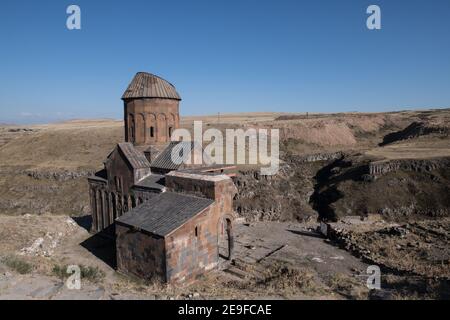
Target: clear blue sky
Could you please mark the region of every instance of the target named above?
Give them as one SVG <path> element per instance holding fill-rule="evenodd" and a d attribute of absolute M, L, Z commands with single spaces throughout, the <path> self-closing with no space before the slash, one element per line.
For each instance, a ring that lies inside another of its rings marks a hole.
<path fill-rule="evenodd" d="M 239 0 L 121 1 L 80 0 L 36 1 L 10 0 L 0 3 L 0 122 L 43 122 L 61 119 L 105 117 L 122 118 L 123 106 L 120 97 L 136 72 L 147 71 L 161 76 L 174 84 L 182 97 L 181 109 L 182 115 L 233 112 L 272 111 L 301 112 L 379 111 L 450 106 L 450 0 L 344 0 L 291 0 Z M 366 28 L 366 8 L 371 4 L 380 5 L 382 12 L 382 30 L 372 32 Z M 80 5 L 82 12 L 82 30 L 66 30 L 66 7 L 71 4 Z"/>

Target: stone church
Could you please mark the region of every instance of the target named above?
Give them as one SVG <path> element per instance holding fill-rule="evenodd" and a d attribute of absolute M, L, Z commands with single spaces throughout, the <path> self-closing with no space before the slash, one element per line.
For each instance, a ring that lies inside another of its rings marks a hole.
<path fill-rule="evenodd" d="M 166 282 L 190 282 L 205 272 L 218 266 L 219 258 L 231 259 L 233 246 L 232 226 L 235 216 L 232 203 L 237 190 L 231 178 L 233 167 L 209 166 L 192 167 L 173 163 L 171 157 L 172 149 L 179 144 L 188 144 L 191 149 L 200 148 L 189 141 L 171 141 L 172 132 L 179 127 L 179 105 L 181 98 L 173 85 L 161 78 L 149 73 L 139 72 L 134 78 L 123 95 L 124 111 L 125 142 L 119 143 L 106 158 L 103 169 L 88 178 L 92 219 L 92 232 L 114 237 L 116 244 L 117 269 L 121 272 L 135 275 L 148 280 L 154 279 Z"/>

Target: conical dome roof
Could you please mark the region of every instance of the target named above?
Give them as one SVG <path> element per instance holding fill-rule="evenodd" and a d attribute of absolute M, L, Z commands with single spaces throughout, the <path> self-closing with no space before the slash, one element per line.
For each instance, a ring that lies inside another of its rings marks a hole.
<path fill-rule="evenodd" d="M 123 100 L 127 99 L 146 98 L 160 98 L 181 100 L 181 98 L 172 84 L 165 80 L 155 75 L 149 73 L 143 72 L 138 72 L 133 79 L 124 93 L 122 97 Z"/>

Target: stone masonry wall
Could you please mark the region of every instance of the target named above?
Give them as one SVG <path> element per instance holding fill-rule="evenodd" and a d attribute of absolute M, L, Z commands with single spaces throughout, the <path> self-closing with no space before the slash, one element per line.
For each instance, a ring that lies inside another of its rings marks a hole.
<path fill-rule="evenodd" d="M 143 279 L 150 280 L 166 281 L 165 255 L 164 242 L 163 238 L 156 237 L 144 232 L 135 230 L 129 227 L 116 223 L 116 241 L 117 267 L 118 271 L 125 273 L 131 273 Z"/>
<path fill-rule="evenodd" d="M 166 143 L 170 141 L 170 132 L 179 127 L 179 101 L 171 99 L 147 98 L 143 99 L 135 99 L 124 102 L 125 108 L 125 140 L 136 145 L 141 145 L 153 143 Z"/>
<path fill-rule="evenodd" d="M 218 263 L 218 239 L 220 223 L 223 219 L 228 219 L 232 222 L 235 217 L 233 209 L 233 199 L 237 190 L 232 180 L 228 176 L 222 175 L 212 176 L 197 174 L 178 172 L 172 172 L 166 176 L 166 186 L 170 191 L 181 192 L 211 199 L 215 201 L 209 208 L 186 223 L 167 237 L 166 238 L 167 270 L 167 279 L 171 282 L 189 282 L 194 280 L 203 273 L 216 267 Z"/>
<path fill-rule="evenodd" d="M 232 202 L 234 197 L 237 192 L 237 189 L 230 177 L 223 175 L 212 176 L 179 172 L 170 172 L 166 177 L 166 188 L 171 191 L 185 193 L 214 200 L 219 203 L 220 208 L 224 214 L 233 212 Z"/>
<path fill-rule="evenodd" d="M 206 272 L 216 267 L 218 263 L 218 216 L 216 208 L 213 205 L 186 223 L 167 237 L 166 238 L 166 250 L 167 268 L 166 277 L 168 282 L 189 283 L 193 281 Z"/>

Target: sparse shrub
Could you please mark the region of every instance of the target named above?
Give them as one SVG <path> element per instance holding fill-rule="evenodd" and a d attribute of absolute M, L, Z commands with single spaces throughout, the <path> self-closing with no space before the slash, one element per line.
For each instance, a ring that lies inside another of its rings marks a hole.
<path fill-rule="evenodd" d="M 95 267 L 87 266 L 89 267 L 81 266 L 81 277 L 90 281 L 95 282 L 96 282 L 104 278 L 105 275 L 104 272 L 97 267 Z"/>
<path fill-rule="evenodd" d="M 357 279 L 353 277 L 343 274 L 338 274 L 333 275 L 330 280 L 329 287 L 335 292 L 349 299 L 367 299 L 368 293 L 368 289 L 362 281 Z"/>
<path fill-rule="evenodd" d="M 104 272 L 97 267 L 79 265 L 81 274 L 81 279 L 83 279 L 87 280 L 91 282 L 97 282 L 103 279 L 105 275 Z M 68 278 L 71 274 L 67 273 L 68 265 L 54 265 L 52 272 L 54 275 L 62 279 L 64 279 Z"/>
<path fill-rule="evenodd" d="M 276 266 L 268 270 L 265 279 L 258 284 L 265 286 L 267 289 L 271 289 L 276 292 L 292 293 L 294 294 L 299 292 L 311 294 L 320 293 L 322 288 L 320 288 L 315 281 L 314 274 L 307 270 L 285 266 Z"/>
<path fill-rule="evenodd" d="M 67 266 L 54 265 L 53 270 L 52 268 L 52 273 L 56 276 L 62 279 L 63 279 L 69 276 L 66 272 L 67 268 Z"/>
<path fill-rule="evenodd" d="M 3 257 L 2 261 L 5 265 L 17 272 L 21 274 L 27 274 L 31 272 L 33 268 L 32 264 L 29 263 L 23 259 L 17 256 L 8 256 L 4 258 Z"/>

